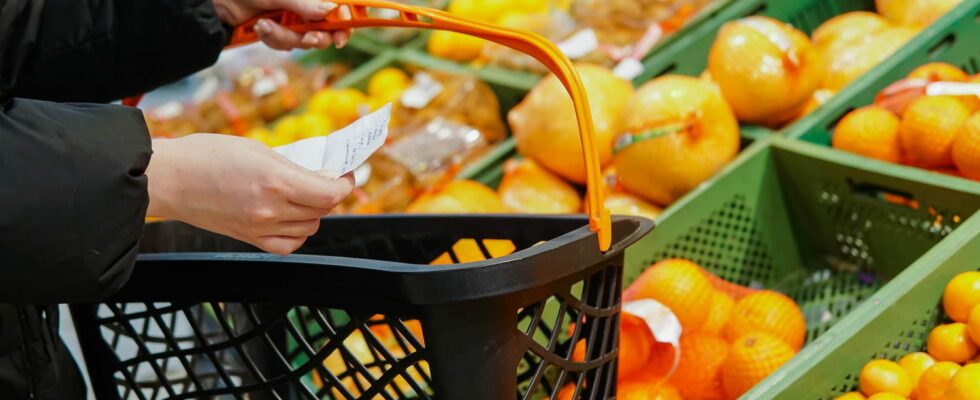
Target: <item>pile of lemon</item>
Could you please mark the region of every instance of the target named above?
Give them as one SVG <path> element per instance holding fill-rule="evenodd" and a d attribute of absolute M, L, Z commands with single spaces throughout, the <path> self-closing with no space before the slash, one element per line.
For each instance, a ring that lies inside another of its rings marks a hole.
<path fill-rule="evenodd" d="M 474 21 L 514 28 L 519 28 L 525 17 L 529 15 L 545 13 L 552 9 L 568 9 L 571 0 L 452 0 L 447 7 L 448 12 L 458 17 Z M 447 31 L 434 31 L 428 40 L 428 52 L 434 56 L 462 62 L 477 60 L 481 55 L 485 40 L 469 35 Z"/>
<path fill-rule="evenodd" d="M 287 116 L 277 121 L 271 131 L 263 126 L 252 130 L 245 136 L 261 141 L 271 147 L 281 146 L 299 140 L 328 134 L 353 122 L 361 116 L 378 109 L 389 103 L 395 103 L 411 84 L 409 76 L 401 69 L 390 67 L 378 71 L 369 80 L 366 93 L 354 88 L 323 88 L 313 95 L 302 113 Z"/>
<path fill-rule="evenodd" d="M 935 327 L 928 336 L 925 352 L 918 352 L 906 355 L 897 362 L 881 359 L 874 360 L 865 365 L 859 376 L 859 392 L 848 393 L 834 400 L 900 400 L 905 399 L 928 400 L 980 400 L 980 357 L 977 352 L 980 345 L 980 272 L 964 272 L 954 277 L 945 288 L 943 296 L 943 308 L 952 322 Z"/>

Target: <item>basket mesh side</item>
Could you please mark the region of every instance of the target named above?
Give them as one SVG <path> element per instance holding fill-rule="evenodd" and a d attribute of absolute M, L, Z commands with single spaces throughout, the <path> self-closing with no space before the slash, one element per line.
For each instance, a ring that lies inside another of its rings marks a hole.
<path fill-rule="evenodd" d="M 298 306 L 294 307 L 215 302 L 194 304 L 142 303 L 100 304 L 98 313 L 101 336 L 120 360 L 119 369 L 113 373 L 120 397 L 124 399 L 173 399 L 206 398 L 231 399 L 264 398 L 339 399 L 376 398 L 380 399 L 431 398 L 429 370 L 423 358 L 425 350 L 417 322 L 379 317 L 358 317 L 342 311 Z"/>

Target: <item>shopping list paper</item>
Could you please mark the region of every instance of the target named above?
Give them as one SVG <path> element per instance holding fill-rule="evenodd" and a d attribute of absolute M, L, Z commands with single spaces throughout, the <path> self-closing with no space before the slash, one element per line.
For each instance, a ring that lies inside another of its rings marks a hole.
<path fill-rule="evenodd" d="M 344 128 L 326 136 L 320 136 L 302 140 L 273 149 L 296 164 L 313 171 L 327 170 L 332 176 L 339 177 L 352 171 L 362 164 L 385 143 L 387 137 L 389 124 L 391 117 L 391 103 L 361 118 Z"/>

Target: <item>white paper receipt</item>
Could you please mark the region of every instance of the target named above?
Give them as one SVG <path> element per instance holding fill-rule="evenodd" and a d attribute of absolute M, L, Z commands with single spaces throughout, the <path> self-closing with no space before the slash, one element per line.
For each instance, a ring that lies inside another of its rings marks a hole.
<path fill-rule="evenodd" d="M 296 164 L 313 171 L 324 170 L 334 172 L 338 177 L 352 171 L 362 164 L 385 143 L 387 137 L 389 124 L 391 117 L 391 103 L 361 118 L 344 128 L 325 136 L 320 136 L 302 140 L 273 149 Z"/>

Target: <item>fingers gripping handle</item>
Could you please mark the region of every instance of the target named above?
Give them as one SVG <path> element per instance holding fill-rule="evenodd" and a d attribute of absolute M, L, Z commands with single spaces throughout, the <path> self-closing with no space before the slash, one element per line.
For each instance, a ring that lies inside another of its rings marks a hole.
<path fill-rule="evenodd" d="M 332 0 L 340 6 L 349 6 L 351 18 L 347 19 L 341 18 L 340 7 L 336 8 L 322 21 L 306 21 L 297 14 L 286 11 L 273 12 L 259 17 L 272 20 L 289 29 L 301 33 L 313 30 L 326 31 L 370 27 L 403 27 L 446 30 L 471 35 L 495 42 L 530 55 L 544 64 L 562 82 L 572 99 L 576 114 L 587 172 L 588 195 L 588 211 L 591 230 L 597 232 L 600 251 L 607 251 L 611 244 L 611 218 L 604 204 L 600 165 L 591 112 L 587 96 L 580 78 L 569 59 L 551 42 L 536 34 L 462 19 L 441 11 L 382 0 Z M 254 27 L 260 18 L 255 18 L 234 30 L 230 47 L 251 43 L 260 40 Z M 367 8 L 380 8 L 398 11 L 400 17 L 391 19 L 371 17 Z"/>

